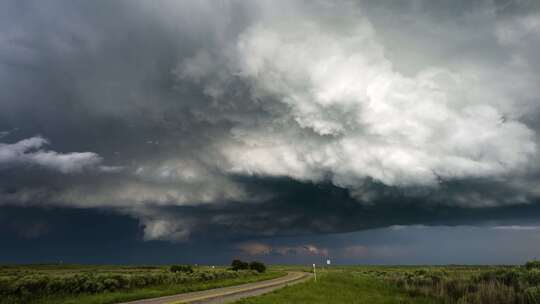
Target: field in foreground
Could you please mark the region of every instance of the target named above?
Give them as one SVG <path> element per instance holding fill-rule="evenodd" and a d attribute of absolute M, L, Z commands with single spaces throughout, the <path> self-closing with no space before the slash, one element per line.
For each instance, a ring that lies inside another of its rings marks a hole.
<path fill-rule="evenodd" d="M 311 280 L 307 282 L 287 287 L 259 297 L 249 298 L 235 302 L 237 304 L 264 304 L 287 303 L 309 303 L 313 304 L 324 303 L 347 303 L 380 304 L 409 304 L 416 303 L 420 304 L 435 303 L 432 299 L 422 296 L 412 296 L 396 287 L 382 281 L 360 273 L 356 271 L 346 270 L 331 270 L 326 272 L 318 274 L 317 282 Z"/>
<path fill-rule="evenodd" d="M 169 267 L 165 266 L 91 266 L 69 265 L 30 265 L 26 266 L 0 266 L 0 304 L 88 304 L 106 304 L 139 299 L 157 297 L 193 291 L 203 290 L 265 280 L 281 276 L 284 272 L 277 270 L 272 270 L 262 273 L 247 270 L 237 271 L 228 270 L 224 267 L 193 267 L 193 272 L 171 272 Z"/>
<path fill-rule="evenodd" d="M 403 303 L 476 304 L 540 304 L 540 262 L 530 262 L 523 266 L 385 266 L 374 266 L 328 267 L 318 275 L 318 282 L 311 281 L 282 289 L 263 296 L 241 300 L 237 304 L 310 303 L 363 303 L 368 304 L 389 303 Z"/>
<path fill-rule="evenodd" d="M 318 282 L 310 281 L 281 289 L 263 296 L 245 299 L 237 303 L 244 304 L 297 303 L 338 303 L 393 304 L 426 303 L 449 304 L 540 304 L 540 262 L 530 262 L 523 266 L 370 266 L 326 267 L 318 272 Z M 310 271 L 310 268 L 298 266 L 272 267 L 264 274 L 249 270 L 231 271 L 224 267 L 179 267 L 177 272 L 166 266 L 102 266 L 34 265 L 30 266 L 0 266 L 0 304 L 45 304 L 60 303 L 103 304 L 140 299 L 241 284 L 264 280 L 284 275 L 286 271 Z"/>

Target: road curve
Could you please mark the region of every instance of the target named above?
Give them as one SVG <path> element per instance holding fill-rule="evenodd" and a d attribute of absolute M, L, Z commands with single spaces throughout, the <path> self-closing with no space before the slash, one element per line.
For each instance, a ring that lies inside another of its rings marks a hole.
<path fill-rule="evenodd" d="M 248 297 L 260 295 L 283 287 L 288 285 L 306 281 L 312 277 L 312 273 L 298 272 L 288 272 L 286 276 L 281 277 L 274 279 L 251 283 L 233 286 L 180 294 L 150 299 L 144 299 L 135 301 L 119 303 L 120 304 L 161 304 L 184 303 L 212 304 L 225 303 Z"/>

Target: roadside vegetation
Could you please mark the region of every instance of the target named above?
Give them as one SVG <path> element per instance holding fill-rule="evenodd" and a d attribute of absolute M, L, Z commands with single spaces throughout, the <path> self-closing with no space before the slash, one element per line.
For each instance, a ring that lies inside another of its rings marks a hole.
<path fill-rule="evenodd" d="M 420 267 L 408 269 L 401 268 L 384 268 L 363 270 L 363 273 L 396 286 L 413 296 L 428 296 L 438 299 L 440 303 L 451 304 L 540 304 L 540 261 L 530 261 L 523 266 L 459 267 Z"/>
<path fill-rule="evenodd" d="M 147 298 L 235 285 L 269 279 L 284 275 L 283 271 L 270 271 L 263 273 L 256 270 L 233 270 L 222 267 L 209 267 L 203 266 L 195 267 L 188 265 L 156 266 L 88 266 L 66 265 L 30 265 L 28 266 L 0 266 L 0 304 L 56 304 L 60 303 L 103 304 Z"/>

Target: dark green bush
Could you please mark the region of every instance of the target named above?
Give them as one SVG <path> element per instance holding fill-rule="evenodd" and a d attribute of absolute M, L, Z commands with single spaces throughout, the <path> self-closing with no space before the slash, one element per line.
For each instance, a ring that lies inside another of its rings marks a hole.
<path fill-rule="evenodd" d="M 231 266 L 232 270 L 236 271 L 241 270 L 245 270 L 249 269 L 249 263 L 242 261 L 238 259 L 236 259 L 232 261 Z"/>
<path fill-rule="evenodd" d="M 104 280 L 103 281 L 103 286 L 105 290 L 110 291 L 114 291 L 120 289 L 120 282 L 117 280 L 113 278 L 108 278 Z"/>
<path fill-rule="evenodd" d="M 526 261 L 525 268 L 528 270 L 536 269 L 540 269 L 540 260 L 532 260 L 527 262 Z"/>
<path fill-rule="evenodd" d="M 530 270 L 526 272 L 526 273 L 524 276 L 529 284 L 532 285 L 540 285 L 540 269 L 539 269 L 534 268 Z"/>
<path fill-rule="evenodd" d="M 193 269 L 191 265 L 173 265 L 170 267 L 170 271 L 176 273 L 176 272 L 193 273 Z"/>
<path fill-rule="evenodd" d="M 252 270 L 254 270 L 260 273 L 262 273 L 266 271 L 266 266 L 262 262 L 254 261 L 249 264 L 249 268 Z"/>
<path fill-rule="evenodd" d="M 524 302 L 528 304 L 535 304 L 540 303 L 540 287 L 530 287 L 526 289 L 525 288 L 524 295 L 525 300 Z"/>

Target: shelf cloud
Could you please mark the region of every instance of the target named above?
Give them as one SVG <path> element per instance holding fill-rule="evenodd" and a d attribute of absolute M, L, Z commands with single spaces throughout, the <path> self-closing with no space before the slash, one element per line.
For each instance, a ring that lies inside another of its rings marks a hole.
<path fill-rule="evenodd" d="M 333 233 L 402 225 L 487 224 L 497 227 L 516 227 L 539 206 L 539 135 L 540 60 L 535 52 L 540 46 L 538 5 L 532 2 L 464 1 L 413 1 L 404 3 L 361 1 L 168 1 L 60 1 L 3 1 L 0 11 L 0 206 L 97 209 L 134 218 L 140 223 L 142 239 L 181 242 L 204 238 L 231 239 Z M 280 250 L 263 243 L 246 243 L 242 250 L 268 255 Z M 360 245 L 345 252 L 363 254 L 366 249 Z M 510 225 L 497 223 L 508 219 L 519 222 Z M 287 252 L 304 250 L 291 246 Z"/>

